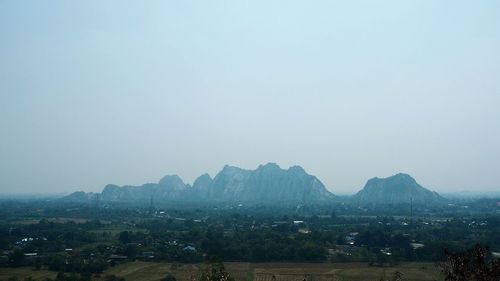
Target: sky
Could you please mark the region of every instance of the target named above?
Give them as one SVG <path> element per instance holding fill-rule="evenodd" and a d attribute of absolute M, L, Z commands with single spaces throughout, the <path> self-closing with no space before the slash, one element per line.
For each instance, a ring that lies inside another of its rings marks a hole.
<path fill-rule="evenodd" d="M 500 1 L 272 1 L 16 1 L 0 0 L 0 194 L 39 193 L 69 193 L 76 190 L 99 191 L 108 183 L 137 185 L 158 180 L 166 174 L 178 174 L 188 183 L 207 171 L 212 177 L 227 164 L 251 169 L 273 161 L 284 168 L 298 164 L 317 177 L 335 194 L 351 194 L 361 189 L 369 178 L 390 176 L 399 172 L 408 173 L 424 186 L 439 191 L 500 191 Z"/>

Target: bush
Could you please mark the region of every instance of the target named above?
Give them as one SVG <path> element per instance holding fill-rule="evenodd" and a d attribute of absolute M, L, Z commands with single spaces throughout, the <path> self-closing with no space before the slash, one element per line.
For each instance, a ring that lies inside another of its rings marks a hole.
<path fill-rule="evenodd" d="M 175 277 L 176 276 L 171 275 L 173 274 L 168 274 L 168 275 L 161 279 L 161 281 L 177 281 Z"/>
<path fill-rule="evenodd" d="M 447 261 L 441 264 L 442 271 L 445 276 L 445 281 L 496 281 L 500 280 L 500 260 L 492 260 L 490 254 L 488 247 L 477 245 L 473 248 L 462 252 L 453 252 L 446 250 Z"/>

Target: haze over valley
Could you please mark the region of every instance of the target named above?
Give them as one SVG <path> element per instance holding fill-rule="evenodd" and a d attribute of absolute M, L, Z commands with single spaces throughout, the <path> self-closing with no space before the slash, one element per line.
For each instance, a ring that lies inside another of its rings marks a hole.
<path fill-rule="evenodd" d="M 0 0 L 0 281 L 500 281 L 500 1 L 421 1 L 417 0 L 341 1 L 256 0 L 252 1 L 166 1 L 96 0 L 74 1 Z"/>

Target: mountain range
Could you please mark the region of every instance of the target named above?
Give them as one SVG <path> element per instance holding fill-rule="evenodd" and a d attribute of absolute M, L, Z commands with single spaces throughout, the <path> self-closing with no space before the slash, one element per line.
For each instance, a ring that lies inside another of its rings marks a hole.
<path fill-rule="evenodd" d="M 169 175 L 164 177 L 157 183 L 149 183 L 138 186 L 119 186 L 111 184 L 106 185 L 100 194 L 96 193 L 74 192 L 61 200 L 76 202 L 83 202 L 98 199 L 102 202 L 133 204 L 145 204 L 169 202 L 186 203 L 245 203 L 268 204 L 320 204 L 338 202 L 339 198 L 330 192 L 317 177 L 309 174 L 300 166 L 293 166 L 284 170 L 274 163 L 269 163 L 265 165 L 260 165 L 254 170 L 249 170 L 227 165 L 213 178 L 206 174 L 199 176 L 192 185 L 186 184 L 178 175 Z M 426 204 L 443 202 L 443 197 L 421 186 L 410 176 L 406 174 L 399 174 L 386 178 L 374 178 L 369 180 L 363 189 L 349 199 L 356 204 L 403 204 L 412 202 L 416 204 Z"/>

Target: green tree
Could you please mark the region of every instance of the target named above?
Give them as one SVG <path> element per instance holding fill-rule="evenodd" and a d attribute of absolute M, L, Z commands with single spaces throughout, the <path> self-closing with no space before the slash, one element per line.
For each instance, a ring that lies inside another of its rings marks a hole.
<path fill-rule="evenodd" d="M 170 274 L 167 274 L 163 279 L 162 277 L 161 281 L 177 281 L 177 279 L 173 275 L 169 273 Z"/>
<path fill-rule="evenodd" d="M 124 232 L 120 232 L 119 237 L 119 239 L 120 243 L 125 244 L 129 243 L 130 241 L 130 233 L 127 231 L 122 231 Z"/>
<path fill-rule="evenodd" d="M 126 280 L 122 277 L 118 277 L 114 275 L 107 275 L 104 280 L 107 281 L 124 281 Z"/>
<path fill-rule="evenodd" d="M 402 281 L 403 279 L 403 273 L 399 272 L 401 271 L 397 271 L 394 273 L 393 280 L 394 281 Z"/>
<path fill-rule="evenodd" d="M 492 260 L 488 248 L 477 244 L 474 248 L 461 252 L 451 252 L 446 250 L 447 261 L 441 264 L 442 271 L 445 276 L 445 281 L 496 281 L 500 280 L 500 260 Z"/>
<path fill-rule="evenodd" d="M 234 281 L 234 280 L 225 269 L 224 265 L 220 259 L 214 258 L 212 261 L 205 265 L 204 269 L 202 271 L 200 276 L 199 281 Z"/>
<path fill-rule="evenodd" d="M 23 264 L 24 260 L 24 252 L 21 250 L 16 248 L 14 251 L 9 254 L 9 256 L 8 256 L 10 261 L 13 266 L 20 266 Z"/>

